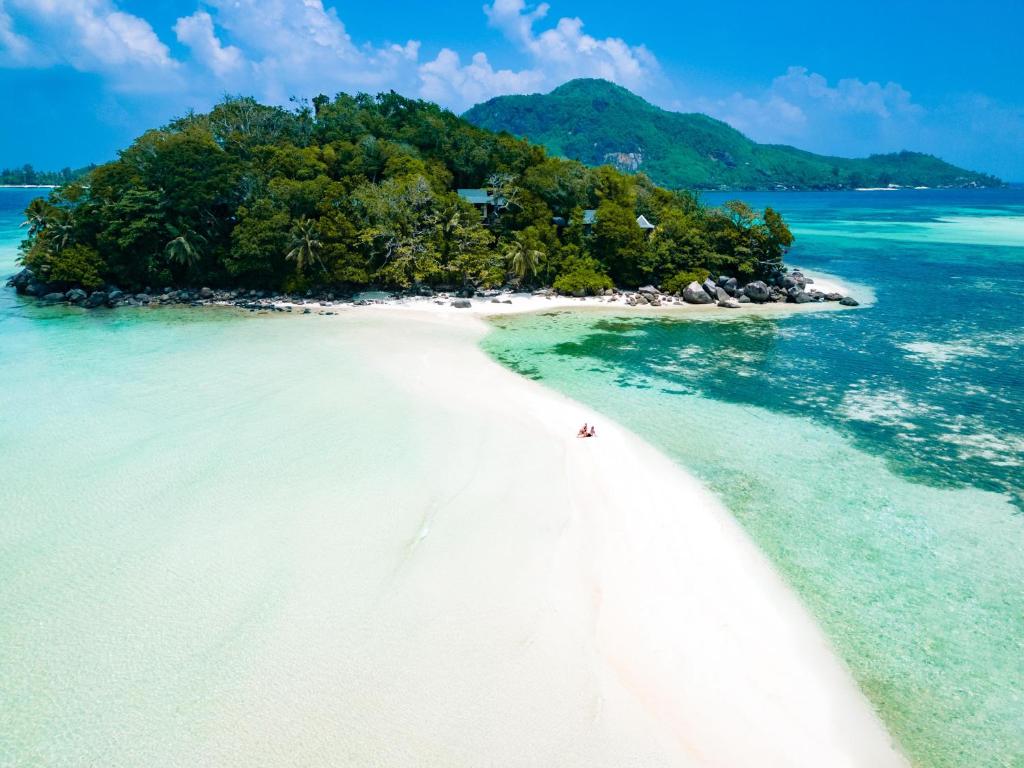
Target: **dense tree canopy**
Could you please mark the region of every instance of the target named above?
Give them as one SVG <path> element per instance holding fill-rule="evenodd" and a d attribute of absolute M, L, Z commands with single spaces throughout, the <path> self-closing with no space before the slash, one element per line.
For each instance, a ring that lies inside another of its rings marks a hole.
<path fill-rule="evenodd" d="M 778 268 L 793 236 L 771 208 L 759 214 L 738 201 L 722 209 L 704 208 L 692 194 L 659 189 L 645 177 L 549 157 L 540 146 L 480 129 L 432 104 L 391 94 L 317 98 L 293 110 L 261 105 L 251 98 L 227 98 L 208 114 L 192 114 L 140 136 L 120 157 L 29 205 L 22 262 L 47 279 L 93 287 L 110 281 L 126 288 L 208 284 L 300 291 L 316 288 L 407 287 L 416 284 L 483 287 L 513 281 L 525 285 L 554 285 L 574 292 L 661 282 L 700 270 L 725 271 L 748 280 Z M 486 188 L 494 202 L 484 212 L 456 194 L 459 188 Z M 636 222 L 642 213 L 656 228 L 643 231 Z M 584 223 L 585 209 L 597 209 L 596 221 Z"/>
<path fill-rule="evenodd" d="M 1003 185 L 999 179 L 951 165 L 934 156 L 907 151 L 853 159 L 820 155 L 788 146 L 757 143 L 725 123 L 700 113 L 685 114 L 666 111 L 619 86 L 603 80 L 579 79 L 565 83 L 548 94 L 500 96 L 471 108 L 464 116 L 476 126 L 527 138 L 548 148 L 552 154 L 594 165 L 611 162 L 624 170 L 642 170 L 658 183 L 674 189 L 842 189 L 889 185 L 943 187 L 991 187 Z"/>

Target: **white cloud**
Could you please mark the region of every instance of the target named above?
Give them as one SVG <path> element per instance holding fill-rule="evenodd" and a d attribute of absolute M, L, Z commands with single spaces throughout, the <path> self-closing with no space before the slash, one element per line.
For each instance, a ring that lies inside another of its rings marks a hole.
<path fill-rule="evenodd" d="M 440 103 L 474 104 L 501 93 L 521 93 L 536 90 L 542 86 L 546 79 L 544 73 L 538 70 L 494 70 L 484 53 L 476 53 L 469 64 L 463 66 L 458 54 L 447 48 L 441 51 L 435 59 L 420 66 L 419 75 L 421 82 L 419 92 L 421 97 Z"/>
<path fill-rule="evenodd" d="M 321 0 L 207 0 L 214 15 L 203 12 L 178 20 L 176 27 L 180 38 L 183 24 L 186 34 L 195 34 L 197 57 L 202 64 L 221 77 L 229 75 L 232 89 L 250 91 L 273 101 L 283 101 L 291 96 L 339 90 L 376 90 L 394 87 L 410 90 L 416 80 L 415 72 L 419 54 L 419 42 L 378 46 L 355 44 L 334 8 L 325 8 Z M 224 48 L 213 24 L 222 29 L 233 44 Z M 217 55 L 199 55 L 198 50 L 215 46 Z M 230 61 L 225 61 L 221 52 L 237 50 L 240 55 L 228 54 Z M 206 16 L 202 21 L 192 21 L 198 16 Z"/>
<path fill-rule="evenodd" d="M 1024 157 L 1018 150 L 1024 142 L 1024 106 L 1004 104 L 978 94 L 952 95 L 927 107 L 915 101 L 911 93 L 899 84 L 846 78 L 830 83 L 826 77 L 802 67 L 791 67 L 762 90 L 717 97 L 700 96 L 673 101 L 667 106 L 678 111 L 699 111 L 719 118 L 760 142 L 792 144 L 817 153 L 858 156 L 904 149 L 931 153 L 962 167 L 991 172 L 1013 179 L 1024 179 Z"/>
<path fill-rule="evenodd" d="M 549 4 L 543 3 L 532 10 L 527 10 L 524 0 L 494 0 L 491 5 L 484 5 L 484 12 L 488 19 L 491 26 L 502 30 L 507 38 L 525 47 L 529 47 L 534 42 L 533 26 L 535 22 L 545 18 L 550 8 Z"/>
<path fill-rule="evenodd" d="M 803 131 L 808 122 L 807 114 L 801 107 L 773 94 L 769 94 L 759 98 L 750 97 L 740 93 L 734 93 L 726 97 L 715 99 L 700 97 L 684 103 L 686 109 L 703 112 L 726 122 L 741 131 L 753 137 L 773 137 L 769 140 L 780 140 Z"/>
<path fill-rule="evenodd" d="M 795 142 L 808 149 L 833 153 L 840 143 L 859 152 L 886 151 L 903 148 L 908 127 L 916 124 L 925 114 L 925 110 L 913 100 L 909 92 L 897 83 L 864 82 L 854 78 L 841 79 L 834 86 L 823 76 L 801 67 L 790 67 L 785 74 L 775 78 L 767 89 L 753 95 L 739 92 L 717 98 L 698 97 L 684 102 L 679 106 L 709 114 L 726 122 L 761 142 Z"/>
<path fill-rule="evenodd" d="M 420 66 L 421 95 L 461 108 L 496 95 L 534 91 L 549 88 L 576 77 L 600 77 L 640 92 L 651 92 L 656 81 L 660 81 L 660 68 L 656 59 L 643 45 L 632 46 L 619 38 L 599 39 L 583 32 L 583 21 L 578 18 L 561 18 L 551 27 L 538 33 L 534 26 L 546 17 L 550 9 L 547 3 L 531 8 L 522 0 L 495 0 L 483 8 L 490 24 L 529 57 L 530 66 L 520 70 L 494 70 L 483 53 L 476 53 L 466 66 L 452 50 L 445 49 L 432 61 Z"/>
<path fill-rule="evenodd" d="M 835 87 L 829 86 L 827 79 L 819 74 L 809 72 L 805 67 L 790 67 L 785 75 L 775 78 L 771 90 L 773 95 L 791 101 L 812 101 L 832 111 L 839 112 L 872 114 L 883 119 L 909 114 L 918 114 L 923 110 L 913 102 L 910 93 L 897 83 L 889 82 L 884 85 L 876 81 L 864 82 L 855 78 L 840 79 Z"/>
<path fill-rule="evenodd" d="M 172 73 L 177 64 L 148 22 L 137 16 L 121 12 L 111 0 L 7 0 L 8 7 L 30 27 L 30 35 L 14 35 L 9 14 L 0 14 L 0 30 L 7 29 L 7 35 L 0 31 L 0 41 L 13 34 L 18 55 L 24 64 L 36 66 L 67 64 L 81 71 L 106 74 L 116 86 L 129 88 L 144 84 L 150 89 L 154 87 L 153 72 Z"/>
<path fill-rule="evenodd" d="M 0 64 L 7 66 L 38 67 L 65 65 L 80 71 L 102 75 L 108 87 L 116 91 L 155 93 L 176 91 L 180 88 L 179 63 L 174 60 L 149 23 L 140 17 L 120 11 L 110 0 L 6 0 L 7 12 L 0 6 Z"/>
<path fill-rule="evenodd" d="M 445 46 L 430 60 L 421 59 L 419 42 L 373 44 L 354 40 L 328 0 L 195 0 L 195 12 L 178 19 L 171 29 L 161 30 L 188 50 L 179 61 L 146 19 L 120 10 L 121 0 L 0 0 L 0 67 L 68 66 L 101 77 L 104 120 L 119 103 L 148 103 L 147 117 L 176 115 L 189 108 L 203 109 L 226 91 L 250 93 L 268 102 L 285 103 L 292 95 L 393 89 L 461 109 L 499 94 L 546 91 L 574 77 L 603 77 L 672 108 L 702 111 L 726 121 L 759 141 L 792 143 L 812 151 L 852 155 L 907 148 L 930 151 L 971 167 L 988 168 L 1024 179 L 1024 107 L 996 102 L 981 95 L 953 95 L 923 108 L 901 84 L 846 78 L 834 81 L 802 67 L 792 67 L 760 89 L 714 94 L 703 88 L 685 99 L 671 101 L 676 89 L 663 78 L 657 58 L 645 47 L 617 37 L 598 38 L 586 32 L 581 18 L 552 18 L 548 3 L 531 6 L 524 0 L 485 0 L 483 21 L 502 35 L 519 55 L 513 66 L 497 67 L 484 51 L 467 57 Z"/>
<path fill-rule="evenodd" d="M 217 77 L 224 78 L 241 69 L 244 65 L 244 57 L 241 50 L 234 46 L 224 46 L 215 33 L 212 17 L 204 11 L 198 11 L 191 16 L 179 18 L 174 27 L 177 38 L 182 44 L 188 46 L 192 52 L 193 57 L 213 72 Z"/>
<path fill-rule="evenodd" d="M 102 74 L 116 90 L 177 92 L 199 106 L 225 90 L 250 93 L 274 103 L 322 92 L 393 89 L 426 97 L 458 110 L 496 95 L 548 89 L 574 77 L 602 77 L 641 92 L 652 93 L 660 71 L 655 57 L 642 45 L 631 45 L 616 37 L 600 39 L 586 33 L 579 18 L 562 18 L 546 28 L 539 28 L 549 12 L 548 4 L 528 8 L 524 0 L 493 0 L 483 8 L 488 23 L 510 41 L 525 59 L 519 68 L 495 68 L 485 53 L 478 52 L 465 61 L 455 51 L 443 47 L 433 60 L 421 61 L 419 41 L 380 45 L 354 42 L 334 7 L 325 6 L 324 0 L 204 0 L 197 11 L 177 19 L 172 32 L 189 53 L 179 62 L 145 19 L 119 10 L 116 0 L 0 0 L 0 63 L 17 66 L 69 65 L 81 71 Z"/>
<path fill-rule="evenodd" d="M 5 9 L 4 0 L 0 0 L 0 63 L 11 65 L 23 64 L 29 60 L 31 51 L 30 43 L 27 39 L 14 31 L 13 21 Z"/>

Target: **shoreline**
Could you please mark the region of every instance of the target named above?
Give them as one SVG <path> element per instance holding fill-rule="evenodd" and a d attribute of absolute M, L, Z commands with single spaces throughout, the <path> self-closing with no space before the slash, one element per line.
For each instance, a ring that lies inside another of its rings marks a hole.
<path fill-rule="evenodd" d="M 453 298 L 421 297 L 388 298 L 359 305 L 352 302 L 322 302 L 310 299 L 299 303 L 291 301 L 261 301 L 257 307 L 240 307 L 249 311 L 278 311 L 337 316 L 351 312 L 364 312 L 373 308 L 401 314 L 420 314 L 427 317 L 440 316 L 498 317 L 551 311 L 616 312 L 637 313 L 642 316 L 721 320 L 739 316 L 761 315 L 776 316 L 799 312 L 844 311 L 872 306 L 876 297 L 869 287 L 845 282 L 833 275 L 805 270 L 818 290 L 856 296 L 858 307 L 841 306 L 836 302 L 743 304 L 736 308 L 723 308 L 713 304 L 663 303 L 659 306 L 645 304 L 629 305 L 623 298 L 625 293 L 612 297 L 577 297 L 528 293 L 500 293 L 495 296 L 470 299 L 470 307 L 460 308 L 452 306 Z M 232 302 L 213 302 L 216 306 L 233 307 Z"/>
<path fill-rule="evenodd" d="M 683 291 L 669 294 L 649 285 L 634 290 L 609 289 L 598 295 L 564 295 L 547 288 L 526 292 L 508 286 L 498 289 L 476 290 L 471 297 L 452 291 L 435 291 L 426 287 L 400 294 L 391 291 L 369 290 L 337 298 L 334 292 L 324 291 L 316 295 L 310 290 L 303 297 L 260 290 L 196 288 L 175 289 L 168 287 L 159 293 L 149 288 L 139 293 L 125 292 L 112 285 L 90 290 L 58 283 L 47 284 L 37 279 L 30 269 L 23 269 L 6 280 L 6 287 L 13 287 L 18 295 L 33 297 L 42 305 L 66 305 L 89 309 L 161 306 L 226 306 L 255 312 L 266 311 L 313 313 L 335 315 L 340 310 L 373 305 L 436 311 L 438 307 L 476 315 L 505 315 L 564 308 L 617 307 L 666 313 L 725 310 L 729 313 L 800 309 L 843 308 L 860 307 L 862 302 L 851 295 L 847 286 L 834 276 L 818 273 L 805 273 L 797 269 L 786 275 L 777 274 L 770 286 L 761 280 L 740 286 L 733 277 L 706 278 L 703 283 L 691 282 Z M 870 287 L 860 286 L 861 295 L 869 294 L 872 304 L 875 296 Z"/>
<path fill-rule="evenodd" d="M 355 344 L 364 376 L 404 393 L 412 414 L 439 413 L 450 426 L 421 443 L 414 463 L 392 465 L 398 476 L 419 477 L 406 505 L 381 501 L 350 511 L 317 495 L 338 484 L 324 478 L 290 501 L 285 549 L 300 552 L 290 587 L 274 605 L 270 623 L 241 654 L 248 676 L 194 716 L 207 727 L 196 754 L 238 755 L 239 763 L 282 763 L 301 753 L 313 764 L 350 762 L 435 765 L 479 765 L 692 766 L 907 768 L 907 762 L 808 611 L 719 500 L 693 476 L 630 430 L 599 415 L 595 440 L 574 437 L 581 422 L 595 423 L 593 410 L 503 367 L 479 348 L 490 314 L 583 308 L 720 319 L 746 314 L 824 309 L 826 305 L 786 305 L 713 312 L 714 306 L 630 307 L 617 303 L 534 297 L 510 305 L 476 302 L 467 311 L 427 300 L 346 308 L 313 333 L 292 333 L 329 358 L 334 343 Z M 258 573 L 276 546 L 243 563 Z M 326 384 L 312 369 L 297 375 L 316 387 Z M 345 432 L 313 440 L 324 451 Z M 173 537 L 164 556 L 177 563 Z M 201 536 L 202 523 L 193 521 L 190 536 Z M 372 397 L 359 407 L 380 407 Z"/>
<path fill-rule="evenodd" d="M 395 342 L 372 363 L 415 396 L 457 401 L 467 417 L 513 427 L 509 441 L 530 440 L 516 449 L 523 459 L 516 471 L 533 478 L 536 462 L 558 456 L 553 472 L 562 487 L 531 487 L 538 502 L 532 511 L 491 498 L 479 526 L 481 535 L 491 535 L 486 519 L 519 519 L 510 545 L 541 556 L 543 578 L 515 576 L 514 602 L 534 603 L 528 614 L 532 641 L 576 670 L 574 690 L 559 692 L 591 710 L 594 724 L 622 746 L 590 764 L 620 764 L 629 756 L 645 755 L 645 765 L 733 766 L 907 766 L 890 735 L 806 608 L 717 497 L 692 475 L 627 428 L 599 415 L 596 439 L 575 438 L 580 422 L 595 423 L 589 408 L 507 369 L 486 355 L 478 344 L 488 329 L 484 316 L 397 313 L 378 306 L 363 316 Z M 430 525 L 430 536 L 446 537 L 445 523 L 440 512 Z M 523 764 L 510 754 L 503 764 Z"/>

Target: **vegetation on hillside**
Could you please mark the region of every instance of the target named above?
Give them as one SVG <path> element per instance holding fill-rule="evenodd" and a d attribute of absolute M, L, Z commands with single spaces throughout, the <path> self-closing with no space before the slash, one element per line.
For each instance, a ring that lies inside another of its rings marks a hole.
<path fill-rule="evenodd" d="M 191 114 L 141 136 L 115 160 L 31 203 L 26 212 L 28 236 L 22 246 L 22 262 L 42 279 L 93 287 L 112 282 L 125 289 L 196 285 L 262 288 L 295 292 L 327 287 L 355 290 L 367 286 L 402 288 L 423 284 L 463 289 L 517 282 L 526 286 L 555 285 L 569 292 L 594 292 L 612 285 L 635 286 L 697 271 L 725 272 L 749 280 L 777 270 L 792 238 L 780 216 L 769 208 L 761 214 L 738 202 L 721 209 L 703 208 L 692 194 L 659 189 L 647 177 L 550 157 L 539 145 L 480 129 L 435 105 L 390 94 L 318 97 L 291 111 L 243 98 L 228 98 L 207 114 Z M 458 188 L 486 188 L 498 203 L 486 216 L 456 193 Z M 649 235 L 636 224 L 640 213 L 657 226 Z M 583 209 L 597 209 L 596 224 L 584 226 Z"/>
<path fill-rule="evenodd" d="M 656 182 L 674 189 L 832 189 L 896 185 L 937 187 L 998 186 L 1002 183 L 992 176 L 963 170 L 927 154 L 904 152 L 851 159 L 818 155 L 787 146 L 758 144 L 726 124 L 702 114 L 686 114 L 664 111 L 625 89 L 603 80 L 583 79 L 569 82 L 546 95 L 502 96 L 471 108 L 464 116 L 471 122 L 488 130 L 505 131 L 544 145 L 554 154 L 593 165 L 609 163 L 626 170 L 642 170 Z"/>
<path fill-rule="evenodd" d="M 41 185 L 41 186 L 66 184 L 83 177 L 96 166 L 77 169 L 65 168 L 59 171 L 36 171 L 30 163 L 19 168 L 7 169 L 0 169 L 0 185 L 25 186 Z"/>

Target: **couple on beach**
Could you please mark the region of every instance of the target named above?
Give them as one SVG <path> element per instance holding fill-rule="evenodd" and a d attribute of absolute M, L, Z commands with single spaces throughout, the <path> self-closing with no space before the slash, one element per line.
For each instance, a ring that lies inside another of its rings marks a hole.
<path fill-rule="evenodd" d="M 596 435 L 596 430 L 595 426 L 591 425 L 588 431 L 588 426 L 585 422 L 578 432 L 577 436 L 578 438 L 595 437 Z"/>

